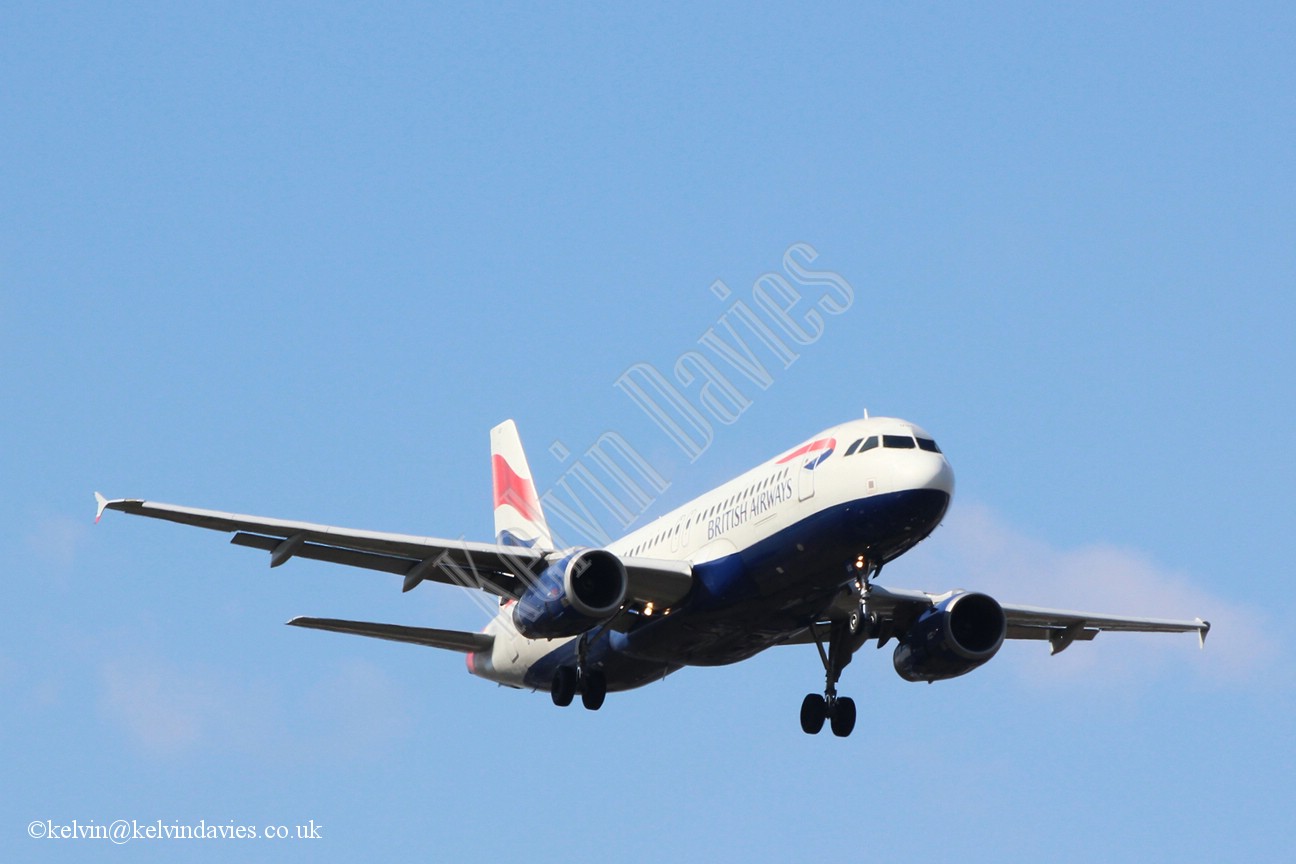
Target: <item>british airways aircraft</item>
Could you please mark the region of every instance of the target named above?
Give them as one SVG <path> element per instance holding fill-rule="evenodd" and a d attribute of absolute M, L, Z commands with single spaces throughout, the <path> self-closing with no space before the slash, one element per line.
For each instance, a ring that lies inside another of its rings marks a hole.
<path fill-rule="evenodd" d="M 232 533 L 232 543 L 268 551 L 272 568 L 297 556 L 402 575 L 405 592 L 428 580 L 483 590 L 499 597 L 499 612 L 480 633 L 325 618 L 294 617 L 289 625 L 419 644 L 465 653 L 469 673 L 510 687 L 548 691 L 557 706 L 569 706 L 578 692 L 586 709 L 600 709 L 607 693 L 641 687 L 686 666 L 735 664 L 773 646 L 814 644 L 825 667 L 825 690 L 805 696 L 799 717 L 804 732 L 816 735 L 827 721 L 835 736 L 848 736 L 856 723 L 855 703 L 837 692 L 839 677 L 858 649 L 871 639 L 880 647 L 895 640 L 894 669 L 907 681 L 932 682 L 962 675 L 991 660 L 1006 639 L 1047 640 L 1054 654 L 1104 631 L 1196 632 L 1204 645 L 1208 622 L 1123 617 L 1004 604 L 981 592 L 955 591 L 937 594 L 883 587 L 876 582 L 883 567 L 925 539 L 941 523 L 955 487 L 951 467 L 932 436 L 900 418 L 866 417 L 829 428 L 603 548 L 555 548 L 515 425 L 509 420 L 491 430 L 496 543 L 481 543 L 355 530 L 97 495 L 97 519 L 108 509 Z"/>

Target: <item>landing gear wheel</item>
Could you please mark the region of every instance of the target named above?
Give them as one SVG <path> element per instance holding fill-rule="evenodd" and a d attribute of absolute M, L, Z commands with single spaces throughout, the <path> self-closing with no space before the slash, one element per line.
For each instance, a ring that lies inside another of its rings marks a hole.
<path fill-rule="evenodd" d="M 838 737 L 846 737 L 850 735 L 855 725 L 856 719 L 856 707 L 852 698 L 842 697 L 835 700 L 830 707 L 831 721 L 831 728 L 834 735 Z"/>
<path fill-rule="evenodd" d="M 554 704 L 559 707 L 566 707 L 572 703 L 577 687 L 577 677 L 576 672 L 573 668 L 566 666 L 556 668 L 551 686 L 551 696 Z"/>
<path fill-rule="evenodd" d="M 821 695 L 812 693 L 807 695 L 803 701 L 800 713 L 801 729 L 807 734 L 814 735 L 820 732 L 827 716 L 827 704 Z"/>
<path fill-rule="evenodd" d="M 606 678 L 603 672 L 597 671 L 591 671 L 585 677 L 582 683 L 582 702 L 585 708 L 592 711 L 598 710 L 604 702 L 607 690 Z"/>

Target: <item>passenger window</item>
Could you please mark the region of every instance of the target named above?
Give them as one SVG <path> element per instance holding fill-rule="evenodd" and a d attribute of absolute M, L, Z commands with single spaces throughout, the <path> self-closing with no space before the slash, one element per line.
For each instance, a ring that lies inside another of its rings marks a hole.
<path fill-rule="evenodd" d="M 933 439 L 918 437 L 917 441 L 919 448 L 929 452 L 940 453 L 942 452 Z"/>
<path fill-rule="evenodd" d="M 912 437 L 899 435 L 883 435 L 883 446 L 887 448 L 898 449 L 914 449 L 916 445 Z"/>

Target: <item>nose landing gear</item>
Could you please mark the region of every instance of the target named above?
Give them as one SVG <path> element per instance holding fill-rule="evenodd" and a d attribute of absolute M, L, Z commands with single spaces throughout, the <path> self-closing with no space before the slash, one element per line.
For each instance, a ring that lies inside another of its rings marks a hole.
<path fill-rule="evenodd" d="M 809 693 L 802 702 L 800 720 L 803 731 L 812 735 L 820 733 L 826 720 L 835 736 L 849 737 L 856 723 L 856 708 L 853 698 L 837 696 L 836 685 L 845 666 L 851 662 L 854 653 L 876 630 L 873 620 L 865 615 L 862 600 L 868 589 L 868 571 L 855 585 L 854 596 L 858 605 L 849 615 L 831 620 L 827 637 L 827 648 L 819 626 L 814 624 L 809 627 L 824 666 L 826 682 L 823 695 Z M 876 576 L 881 567 L 873 568 L 871 575 Z M 862 556 L 856 567 L 864 569 Z"/>
<path fill-rule="evenodd" d="M 858 633 L 859 625 L 858 620 L 833 622 L 830 626 L 827 651 L 816 627 L 812 625 L 811 629 L 825 667 L 826 685 L 823 695 L 811 693 L 806 696 L 802 703 L 800 714 L 801 727 L 806 734 L 818 734 L 827 720 L 834 735 L 841 737 L 849 737 L 856 723 L 856 707 L 852 698 L 837 696 L 836 685 L 842 670 L 851 661 L 853 652 L 852 638 Z M 857 624 L 854 631 L 851 623 Z"/>

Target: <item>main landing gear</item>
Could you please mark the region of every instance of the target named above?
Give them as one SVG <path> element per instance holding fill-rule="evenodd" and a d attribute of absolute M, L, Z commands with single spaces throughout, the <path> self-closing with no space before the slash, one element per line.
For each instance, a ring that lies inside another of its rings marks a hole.
<path fill-rule="evenodd" d="M 856 723 L 856 708 L 853 698 L 837 696 L 836 686 L 843 668 L 851 662 L 854 646 L 853 641 L 858 632 L 860 623 L 856 615 L 851 620 L 835 621 L 830 625 L 827 651 L 815 625 L 810 626 L 826 670 L 826 683 L 824 695 L 809 693 L 802 702 L 800 720 L 803 731 L 808 734 L 818 734 L 827 720 L 834 735 L 841 737 L 849 737 Z"/>
<path fill-rule="evenodd" d="M 607 689 L 606 675 L 601 670 L 589 669 L 586 663 L 587 645 L 586 637 L 582 635 L 577 647 L 578 666 L 560 666 L 555 671 L 551 687 L 551 697 L 556 706 L 565 707 L 571 704 L 576 693 L 580 691 L 582 703 L 587 710 L 596 711 L 601 707 L 605 700 Z"/>
<path fill-rule="evenodd" d="M 606 677 L 603 672 L 596 670 L 587 671 L 582 677 L 572 666 L 562 666 L 555 670 L 553 681 L 551 685 L 551 697 L 556 706 L 565 707 L 571 704 L 578 689 L 584 706 L 587 710 L 598 710 L 605 700 L 607 689 Z"/>

